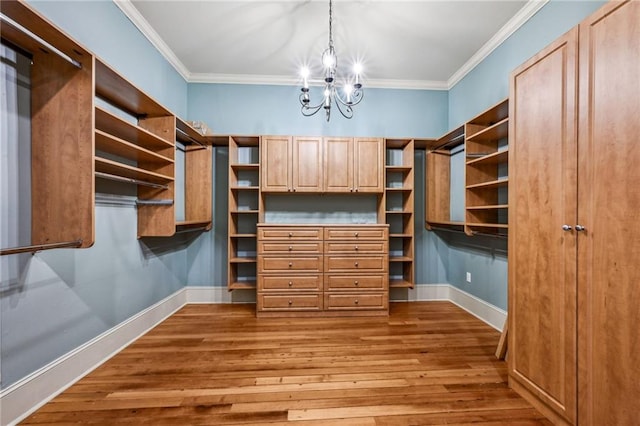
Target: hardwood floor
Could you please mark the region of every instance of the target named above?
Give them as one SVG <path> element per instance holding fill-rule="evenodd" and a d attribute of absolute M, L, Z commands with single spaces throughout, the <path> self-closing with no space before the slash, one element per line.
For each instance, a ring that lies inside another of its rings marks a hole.
<path fill-rule="evenodd" d="M 279 424 L 293 422 L 297 425 L 418 425 L 451 424 L 514 425 L 551 424 L 528 403 L 508 388 L 506 364 L 494 358 L 499 333 L 449 302 L 392 303 L 390 317 L 355 318 L 255 319 L 255 305 L 188 305 L 27 418 L 23 424 L 178 424 L 182 425 Z"/>

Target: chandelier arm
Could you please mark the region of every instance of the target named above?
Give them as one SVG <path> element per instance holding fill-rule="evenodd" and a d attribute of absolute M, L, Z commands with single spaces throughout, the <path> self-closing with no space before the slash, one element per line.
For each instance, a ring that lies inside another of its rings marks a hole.
<path fill-rule="evenodd" d="M 335 97 L 337 101 L 336 104 L 340 103 L 345 106 L 348 107 L 352 107 L 359 104 L 362 100 L 365 92 L 360 89 L 356 89 L 352 94 L 352 99 L 351 103 L 350 103 L 346 101 L 341 97 L 337 91 L 335 93 Z"/>
<path fill-rule="evenodd" d="M 338 101 L 334 104 L 336 104 L 337 108 L 343 117 L 350 119 L 353 117 L 353 111 L 350 105 L 347 104 L 341 101 Z M 337 100 L 338 99 L 340 97 L 336 96 Z M 343 107 L 344 105 L 344 109 L 343 111 Z"/>

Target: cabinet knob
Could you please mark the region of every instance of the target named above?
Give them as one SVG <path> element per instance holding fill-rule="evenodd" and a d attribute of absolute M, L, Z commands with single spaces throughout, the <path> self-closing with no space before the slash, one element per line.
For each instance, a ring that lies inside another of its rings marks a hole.
<path fill-rule="evenodd" d="M 350 188 L 350 192 L 353 192 L 353 188 Z"/>
<path fill-rule="evenodd" d="M 584 226 L 580 225 L 576 225 L 575 227 L 576 231 L 581 232 L 581 231 L 585 231 L 587 229 Z"/>
<path fill-rule="evenodd" d="M 291 238 L 293 235 L 293 233 L 289 232 L 288 236 Z"/>
<path fill-rule="evenodd" d="M 293 188 L 293 192 L 296 192 L 296 188 Z"/>
<path fill-rule="evenodd" d="M 571 231 L 572 229 L 573 228 L 569 225 L 566 224 L 562 225 L 562 230 L 565 231 Z"/>
<path fill-rule="evenodd" d="M 354 250 L 355 249 L 357 251 L 359 249 L 358 246 L 355 246 Z"/>
<path fill-rule="evenodd" d="M 358 232 L 355 232 L 354 235 L 356 237 L 358 237 Z"/>
<path fill-rule="evenodd" d="M 288 304 L 291 305 L 292 305 L 292 300 L 288 300 Z"/>
<path fill-rule="evenodd" d="M 291 287 L 293 283 L 291 282 L 293 281 L 289 281 L 288 284 L 289 287 Z"/>
<path fill-rule="evenodd" d="M 289 262 L 288 266 L 291 267 L 292 267 L 292 262 Z"/>
<path fill-rule="evenodd" d="M 354 302 L 357 306 L 359 304 L 359 300 L 357 299 L 356 298 Z"/>
<path fill-rule="evenodd" d="M 358 286 L 359 284 L 358 280 L 357 282 L 356 280 L 354 283 L 355 286 Z"/>
<path fill-rule="evenodd" d="M 357 267 L 358 266 L 358 262 L 355 262 L 355 266 Z"/>
<path fill-rule="evenodd" d="M 358 192 L 358 188 L 355 188 L 355 192 Z"/>
<path fill-rule="evenodd" d="M 292 246 L 289 246 L 288 249 L 290 251 L 292 251 Z"/>

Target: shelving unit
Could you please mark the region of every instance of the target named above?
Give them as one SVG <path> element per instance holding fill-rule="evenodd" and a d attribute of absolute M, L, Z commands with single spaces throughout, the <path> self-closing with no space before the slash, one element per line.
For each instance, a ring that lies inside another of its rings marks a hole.
<path fill-rule="evenodd" d="M 413 288 L 414 283 L 414 139 L 385 139 L 386 154 L 385 171 L 385 195 L 384 193 L 386 223 L 390 225 L 389 242 L 389 272 L 390 288 Z"/>
<path fill-rule="evenodd" d="M 426 172 L 425 176 L 426 180 L 425 185 L 426 192 L 425 221 L 426 229 L 430 230 L 441 228 L 460 230 L 464 229 L 464 222 L 451 221 L 451 212 L 450 208 L 451 204 L 450 194 L 451 190 L 450 182 L 451 178 L 451 156 L 453 150 L 464 144 L 465 128 L 462 126 L 455 129 L 438 139 L 433 145 L 433 149 L 427 152 L 426 157 Z"/>
<path fill-rule="evenodd" d="M 229 136 L 228 140 L 229 152 L 229 189 L 228 208 L 229 212 L 228 227 L 228 278 L 227 285 L 229 290 L 239 290 L 256 289 L 257 275 L 257 225 L 263 215 L 263 201 L 260 190 L 260 136 Z"/>
<path fill-rule="evenodd" d="M 3 19 L 0 28 L 2 41 L 30 56 L 31 146 L 31 248 L 14 248 L 29 251 L 59 247 L 91 247 L 94 242 L 94 172 L 93 95 L 94 55 L 48 21 L 24 2 L 4 0 L 0 2 L 0 12 L 14 22 Z M 12 252 L 1 249 L 4 255 Z"/>
<path fill-rule="evenodd" d="M 207 139 L 188 123 L 176 116 L 176 140 L 185 146 L 185 221 L 176 222 L 176 232 L 187 231 L 209 231 L 212 227 L 212 183 L 213 179 L 212 172 L 212 150 Z"/>
<path fill-rule="evenodd" d="M 500 234 L 506 233 L 508 227 L 507 222 L 508 200 L 508 100 L 505 99 L 468 122 L 465 126 L 466 139 L 465 144 L 466 155 L 465 176 L 465 231 L 468 235 L 472 235 L 476 232 Z"/>
<path fill-rule="evenodd" d="M 138 197 L 143 203 L 138 205 L 138 237 L 171 236 L 176 232 L 174 197 L 175 171 L 175 149 L 174 136 L 177 128 L 176 118 L 172 113 L 132 84 L 100 60 L 95 59 L 95 96 L 102 102 L 95 106 L 95 138 L 96 142 L 95 163 L 96 178 L 133 179 L 138 180 Z"/>

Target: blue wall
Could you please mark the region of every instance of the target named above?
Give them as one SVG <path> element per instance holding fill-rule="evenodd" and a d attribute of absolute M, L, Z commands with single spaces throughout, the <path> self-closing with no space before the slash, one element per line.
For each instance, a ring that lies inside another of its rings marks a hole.
<path fill-rule="evenodd" d="M 137 215 L 134 203 L 120 207 L 98 202 L 95 209 L 96 239 L 93 248 L 78 250 L 56 250 L 3 257 L 3 267 L 0 276 L 0 363 L 3 389 L 185 286 L 187 274 L 187 242 L 179 238 L 147 240 L 137 240 Z M 40 12 L 135 84 L 176 113 L 184 117 L 187 110 L 187 84 L 183 79 L 111 1 L 60 2 L 54 1 L 38 1 L 31 4 Z M 16 210 L 11 214 L 23 214 Z"/>

